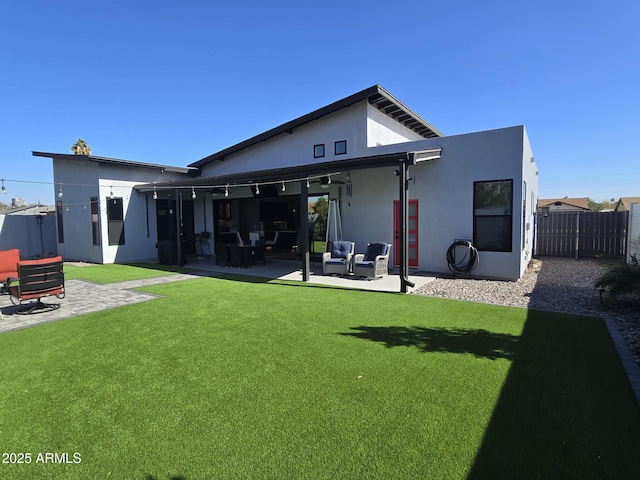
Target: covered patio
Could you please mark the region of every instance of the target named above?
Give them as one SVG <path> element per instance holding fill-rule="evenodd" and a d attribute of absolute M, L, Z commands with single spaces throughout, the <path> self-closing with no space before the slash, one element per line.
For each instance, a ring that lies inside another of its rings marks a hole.
<path fill-rule="evenodd" d="M 242 173 L 203 177 L 160 183 L 139 184 L 134 188 L 140 193 L 152 193 L 154 199 L 163 194 L 170 194 L 175 200 L 178 220 L 175 224 L 176 232 L 174 238 L 184 238 L 183 201 L 189 197 L 195 200 L 204 193 L 222 199 L 233 198 L 237 191 L 241 198 L 254 198 L 266 187 L 273 189 L 277 187 L 295 194 L 297 208 L 293 208 L 298 235 L 295 255 L 298 259 L 297 268 L 287 267 L 277 272 L 268 269 L 275 266 L 271 259 L 268 265 L 259 265 L 252 267 L 251 272 L 262 270 L 264 274 L 252 273 L 259 276 L 287 279 L 360 289 L 363 281 L 349 278 L 324 277 L 311 262 L 311 247 L 308 235 L 298 234 L 308 231 L 308 204 L 310 196 L 315 195 L 313 183 L 344 177 L 347 182 L 350 171 L 394 167 L 398 183 L 399 224 L 394 241 L 399 247 L 399 269 L 384 278 L 369 282 L 377 285 L 366 289 L 407 293 L 418 284 L 412 278 L 424 278 L 410 274 L 408 256 L 408 213 L 409 167 L 418 163 L 440 159 L 441 147 L 425 150 L 405 151 L 283 168 L 278 168 Z M 176 242 L 178 263 L 182 265 L 185 257 L 184 242 Z M 212 271 L 232 272 L 234 267 L 218 267 L 212 262 L 204 268 Z M 238 268 L 238 273 L 249 273 L 243 268 Z M 214 239 L 219 234 L 214 230 Z"/>

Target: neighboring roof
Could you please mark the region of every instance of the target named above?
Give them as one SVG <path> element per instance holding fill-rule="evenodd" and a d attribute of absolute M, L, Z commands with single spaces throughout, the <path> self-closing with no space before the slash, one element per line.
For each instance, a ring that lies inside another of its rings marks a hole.
<path fill-rule="evenodd" d="M 31 210 L 32 211 L 39 213 L 55 212 L 55 206 L 52 205 L 36 204 L 23 205 L 25 206 L 15 207 L 7 206 L 7 208 L 3 210 L 0 210 L 0 214 L 9 215 L 22 214 L 26 213 L 28 214 L 32 214 Z"/>
<path fill-rule="evenodd" d="M 546 206 L 550 206 L 556 204 L 563 204 L 572 206 L 584 209 L 589 210 L 588 197 L 580 198 L 570 198 L 564 197 L 566 198 L 542 199 L 538 199 L 538 208 Z"/>
<path fill-rule="evenodd" d="M 173 173 L 188 173 L 194 169 L 187 167 L 179 167 L 141 162 L 89 155 L 85 155 L 65 154 L 44 152 L 32 151 L 32 155 L 46 158 L 57 159 L 81 161 L 90 161 L 100 163 L 140 167 L 144 168 L 157 169 Z"/>
<path fill-rule="evenodd" d="M 438 130 L 406 106 L 386 90 L 378 84 L 366 89 L 281 125 L 258 135 L 199 160 L 188 166 L 198 168 L 213 161 L 222 160 L 227 156 L 283 133 L 291 133 L 294 129 L 356 103 L 366 100 L 385 114 L 419 134 L 425 138 L 444 137 L 443 133 Z"/>
<path fill-rule="evenodd" d="M 615 207 L 616 212 L 620 209 L 620 206 L 623 206 L 625 210 L 630 210 L 630 205 L 634 203 L 640 203 L 640 197 L 620 197 Z"/>

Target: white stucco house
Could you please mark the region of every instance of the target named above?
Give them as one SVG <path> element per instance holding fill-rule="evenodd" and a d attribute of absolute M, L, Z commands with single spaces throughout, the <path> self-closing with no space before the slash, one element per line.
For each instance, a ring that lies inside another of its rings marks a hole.
<path fill-rule="evenodd" d="M 431 272 L 449 272 L 446 253 L 454 240 L 467 239 L 478 249 L 480 261 L 471 276 L 518 280 L 531 260 L 538 187 L 538 171 L 524 125 L 447 137 L 383 88 L 376 85 L 180 168 L 168 166 L 100 157 L 39 152 L 32 155 L 52 158 L 57 201 L 59 254 L 66 258 L 104 263 L 133 261 L 158 258 L 158 242 L 183 237 L 182 249 L 193 250 L 193 237 L 200 232 L 210 232 L 205 251 L 215 253 L 215 239 L 237 231 L 247 239 L 250 231 L 279 231 L 290 240 L 306 228 L 308 198 L 323 194 L 340 204 L 343 238 L 356 242 L 356 252 L 363 252 L 369 242 L 393 243 L 389 266 L 399 266 L 401 277 L 410 269 Z M 305 235 L 297 235 L 297 252 L 308 272 L 308 242 Z"/>

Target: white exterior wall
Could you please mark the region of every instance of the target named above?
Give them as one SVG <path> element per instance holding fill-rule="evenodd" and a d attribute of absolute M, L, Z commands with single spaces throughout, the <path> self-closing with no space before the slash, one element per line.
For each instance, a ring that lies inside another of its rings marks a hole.
<path fill-rule="evenodd" d="M 92 240 L 90 198 L 98 195 L 97 183 L 99 171 L 97 163 L 58 159 L 53 161 L 55 199 L 62 202 L 62 209 L 64 242 L 57 244 L 58 253 L 66 260 L 77 260 L 102 263 L 102 252 L 100 246 L 94 246 Z M 60 189 L 62 190 L 62 197 L 58 197 Z"/>
<path fill-rule="evenodd" d="M 522 251 L 520 270 L 520 275 L 523 274 L 532 258 L 534 244 L 536 213 L 536 208 L 538 200 L 538 168 L 527 136 L 526 129 L 522 126 L 523 146 L 522 173 L 522 178 L 526 185 L 526 192 L 519 197 L 524 201 L 524 206 L 520 205 L 520 212 L 526 209 L 524 217 L 520 216 L 521 220 L 525 221 L 524 230 L 524 235 L 525 239 Z M 523 198 L 526 194 L 526 200 Z"/>
<path fill-rule="evenodd" d="M 446 251 L 455 239 L 473 239 L 473 181 L 483 181 L 513 179 L 513 209 L 512 252 L 479 252 L 480 262 L 472 274 L 483 277 L 518 279 L 526 266 L 522 259 L 521 240 L 522 218 L 522 173 L 524 158 L 530 163 L 530 151 L 524 147 L 526 135 L 523 126 L 419 141 L 402 147 L 416 150 L 443 147 L 440 159 L 419 164 L 410 168 L 409 198 L 419 200 L 419 270 L 434 272 L 449 272 L 446 260 Z M 343 238 L 355 241 L 357 252 L 363 252 L 368 242 L 384 241 L 394 244 L 393 219 L 393 200 L 398 199 L 399 181 L 392 168 L 352 171 L 353 198 L 342 198 Z M 397 147 L 371 148 L 370 154 L 387 153 Z M 528 189 L 537 195 L 537 181 L 528 179 Z M 532 228 L 529 234 L 532 243 Z"/>
<path fill-rule="evenodd" d="M 375 107 L 367 103 L 367 147 L 374 147 L 384 145 L 395 144 L 410 141 L 423 140 L 424 137 L 394 120 Z"/>
<path fill-rule="evenodd" d="M 63 200 L 63 219 L 64 243 L 58 243 L 58 254 L 69 260 L 76 260 L 100 263 L 129 262 L 157 258 L 157 233 L 155 204 L 150 194 L 138 194 L 132 187 L 137 184 L 158 181 L 167 181 L 182 178 L 179 174 L 166 173 L 162 174 L 159 170 L 139 167 L 113 165 L 88 161 L 83 161 L 56 159 L 54 163 L 54 180 L 57 200 Z M 114 197 L 123 198 L 124 229 L 125 245 L 109 245 L 108 236 L 107 202 L 113 190 Z M 93 245 L 91 214 L 91 197 L 99 197 L 101 245 Z M 63 196 L 57 197 L 60 183 L 62 184 Z"/>
<path fill-rule="evenodd" d="M 338 111 L 297 128 L 291 134 L 283 133 L 269 140 L 247 148 L 227 157 L 224 162 L 214 162 L 203 167 L 202 176 L 220 175 L 276 168 L 281 168 L 356 157 L 366 149 L 366 107 L 368 103 L 364 101 Z M 334 141 L 347 140 L 347 154 L 334 156 Z M 325 157 L 319 158 L 314 158 L 314 147 L 318 144 L 325 144 Z"/>

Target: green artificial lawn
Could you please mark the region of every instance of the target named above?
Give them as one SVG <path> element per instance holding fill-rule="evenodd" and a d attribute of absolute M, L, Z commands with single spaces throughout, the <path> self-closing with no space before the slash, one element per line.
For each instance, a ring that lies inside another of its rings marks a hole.
<path fill-rule="evenodd" d="M 139 479 L 361 479 L 469 479 L 636 478 L 640 468 L 640 411 L 602 319 L 421 297 L 281 284 L 246 278 L 242 281 L 217 278 L 203 278 L 143 288 L 163 298 L 0 335 L 2 359 L 0 382 L 0 440 L 3 452 L 31 453 L 31 464 L 0 464 L 0 478 Z M 35 460 L 46 453 L 79 454 L 80 463 L 42 463 Z"/>
<path fill-rule="evenodd" d="M 189 273 L 195 271 L 192 269 L 178 266 L 143 263 L 119 264 L 107 264 L 80 266 L 76 266 L 65 263 L 64 268 L 65 280 L 77 279 L 81 279 L 100 284 L 104 284 L 151 278 L 179 273 Z"/>
<path fill-rule="evenodd" d="M 312 243 L 312 251 L 318 253 L 324 253 L 326 250 L 326 242 L 324 241 L 315 241 L 315 239 Z"/>

